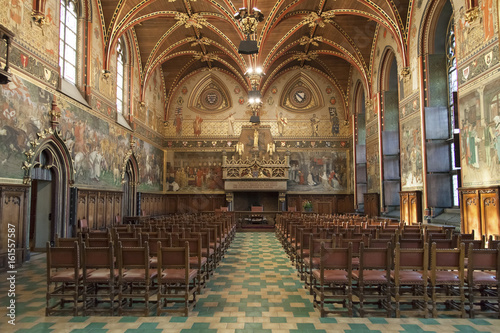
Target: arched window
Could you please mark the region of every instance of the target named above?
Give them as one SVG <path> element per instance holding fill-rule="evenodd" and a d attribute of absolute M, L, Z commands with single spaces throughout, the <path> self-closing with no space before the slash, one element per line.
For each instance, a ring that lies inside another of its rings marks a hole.
<path fill-rule="evenodd" d="M 120 40 L 117 44 L 117 65 L 116 88 L 116 94 L 117 112 L 123 114 L 124 102 L 124 83 L 125 55 L 123 43 L 123 40 Z"/>
<path fill-rule="evenodd" d="M 453 196 L 453 206 L 459 206 L 459 193 L 458 189 L 460 186 L 460 158 L 455 158 L 456 154 L 455 150 L 459 148 L 458 143 L 459 128 L 458 123 L 458 116 L 456 113 L 457 92 L 458 88 L 457 77 L 457 68 L 455 46 L 454 17 L 452 15 L 449 21 L 447 30 L 446 43 L 447 70 L 448 76 L 448 103 L 450 122 L 449 120 L 450 128 L 450 133 L 453 133 L 454 140 L 450 143 L 450 152 L 452 164 L 452 168 L 451 172 L 452 176 Z"/>
<path fill-rule="evenodd" d="M 62 78 L 76 85 L 77 49 L 78 24 L 77 19 L 77 3 L 72 0 L 61 0 L 60 15 L 60 35 L 59 64 Z"/>

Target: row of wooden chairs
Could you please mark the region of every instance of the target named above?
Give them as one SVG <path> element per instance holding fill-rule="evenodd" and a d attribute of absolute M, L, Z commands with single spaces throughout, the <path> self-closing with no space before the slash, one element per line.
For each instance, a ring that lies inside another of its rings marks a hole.
<path fill-rule="evenodd" d="M 354 269 L 352 263 L 352 243 L 344 248 L 328 247 L 323 241 L 321 245 L 319 267 L 312 269 L 312 290 L 314 297 L 314 306 L 318 308 L 322 317 L 332 313 L 346 313 L 352 317 L 354 308 L 361 317 L 370 314 L 383 314 L 388 317 L 399 317 L 403 314 L 421 315 L 426 318 L 430 315 L 436 317 L 440 314 L 450 315 L 454 314 L 464 318 L 468 315 L 473 319 L 478 313 L 499 316 L 499 291 L 500 246 L 494 249 L 475 249 L 472 244 L 468 249 L 469 267 L 465 270 L 464 259 L 466 251 L 464 242 L 456 249 L 440 249 L 433 243 L 429 251 L 429 245 L 419 249 L 401 248 L 399 243 L 396 244 L 394 254 L 390 248 L 366 248 L 361 244 L 358 270 Z M 340 303 L 343 307 L 333 306 Z M 359 300 L 354 302 L 354 295 Z"/>
<path fill-rule="evenodd" d="M 149 260 L 149 246 L 146 241 L 142 247 L 124 247 L 120 243 L 116 258 L 114 254 L 114 247 L 111 242 L 108 247 L 86 247 L 85 242 L 82 248 L 75 241 L 72 247 L 51 247 L 47 243 L 47 280 L 46 315 L 63 312 L 70 312 L 76 317 L 81 309 L 84 316 L 90 313 L 103 312 L 113 316 L 116 310 L 120 316 L 126 313 L 138 314 L 148 316 L 155 302 L 157 315 L 166 312 L 179 312 L 187 316 L 189 311 L 196 303 L 196 295 L 199 291 L 200 285 L 198 270 L 190 264 L 190 253 L 188 241 L 181 247 L 163 247 L 159 243 L 158 262 L 157 267 L 153 268 Z M 168 303 L 184 303 L 182 307 L 167 307 Z M 72 307 L 65 307 L 65 303 L 72 303 Z M 156 294 L 156 301 L 152 299 Z M 79 258 L 81 253 L 81 265 Z"/>
<path fill-rule="evenodd" d="M 224 254 L 234 236 L 234 229 L 223 227 L 222 223 L 213 223 L 195 232 L 182 227 L 182 232 L 142 232 L 131 235 L 124 228 L 118 227 L 98 232 L 81 233 L 75 238 L 56 238 L 56 247 L 47 246 L 47 298 L 46 315 L 61 312 L 72 312 L 75 316 L 81 309 L 84 315 L 91 312 L 105 311 L 113 316 L 117 309 L 120 315 L 126 312 L 138 312 L 143 315 L 149 315 L 151 303 L 156 303 L 157 307 L 156 313 L 171 312 L 182 312 L 185 316 L 196 303 L 196 294 L 200 294 L 202 289 Z M 181 301 L 185 306 L 178 307 L 174 305 Z M 138 302 L 143 303 L 144 307 L 137 307 Z M 65 307 L 65 303 L 71 303 L 72 307 Z M 156 300 L 152 302 L 152 295 L 156 295 Z"/>

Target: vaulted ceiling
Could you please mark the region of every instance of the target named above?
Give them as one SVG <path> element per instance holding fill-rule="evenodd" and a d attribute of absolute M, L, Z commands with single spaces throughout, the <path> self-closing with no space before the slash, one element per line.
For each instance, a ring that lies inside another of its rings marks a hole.
<path fill-rule="evenodd" d="M 385 27 L 393 36 L 405 63 L 407 38 L 405 30 L 410 0 L 259 0 L 101 0 L 104 21 L 107 59 L 119 38 L 125 33 L 129 32 L 136 37 L 137 54 L 140 58 L 142 83 L 146 82 L 156 67 L 161 66 L 164 76 L 167 98 L 171 96 L 181 80 L 190 73 L 206 68 L 217 68 L 231 75 L 244 86 L 250 89 L 250 83 L 244 74 L 249 67 L 261 66 L 266 74 L 259 87 L 264 93 L 280 74 L 292 68 L 308 66 L 330 78 L 342 93 L 346 93 L 351 71 L 358 71 L 368 85 L 370 81 L 370 59 L 377 26 Z M 245 36 L 234 14 L 245 5 L 250 8 L 257 7 L 264 15 L 264 21 L 259 23 L 255 37 L 260 49 L 257 55 L 238 54 L 238 46 Z"/>

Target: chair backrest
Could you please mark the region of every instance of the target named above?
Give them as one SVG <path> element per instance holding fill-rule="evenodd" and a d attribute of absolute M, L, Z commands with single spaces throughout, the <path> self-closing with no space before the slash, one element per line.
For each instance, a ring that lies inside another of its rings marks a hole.
<path fill-rule="evenodd" d="M 391 238 L 384 239 L 386 238 L 377 239 L 372 235 L 370 235 L 368 240 L 367 247 L 372 248 L 384 248 L 388 247 L 389 242 L 392 247 L 394 243 L 394 236 L 393 234 Z"/>
<path fill-rule="evenodd" d="M 78 220 L 78 230 L 81 232 L 87 232 L 89 229 L 87 220 L 84 218 Z"/>
<path fill-rule="evenodd" d="M 402 270 L 418 270 L 427 272 L 428 268 L 429 252 L 429 248 L 426 242 L 423 247 L 415 248 L 403 248 L 400 243 L 396 243 L 394 264 L 395 266 L 395 271 Z"/>
<path fill-rule="evenodd" d="M 430 257 L 431 277 L 435 277 L 437 270 L 456 270 L 461 272 L 461 278 L 463 278 L 464 266 L 465 250 L 465 246 L 462 242 L 458 248 L 439 248 L 436 241 L 431 244 Z"/>
<path fill-rule="evenodd" d="M 451 239 L 431 239 L 432 241 L 432 245 L 439 249 L 451 249 L 456 248 L 453 240 Z"/>
<path fill-rule="evenodd" d="M 123 241 L 119 241 L 118 245 L 119 244 L 117 253 L 119 269 L 121 271 L 124 269 L 131 269 L 138 268 L 149 269 L 149 246 L 147 242 L 138 247 L 130 247 L 124 245 Z"/>
<path fill-rule="evenodd" d="M 324 243 L 326 248 L 327 247 L 332 248 L 334 247 L 334 239 L 332 238 L 314 238 L 314 234 L 310 234 L 310 255 L 311 257 L 320 256 L 322 243 Z"/>
<path fill-rule="evenodd" d="M 169 236 L 162 238 L 149 238 L 145 241 L 148 243 L 149 251 L 151 256 L 156 256 L 158 253 L 160 248 L 158 247 L 158 243 L 160 243 L 162 248 L 163 247 L 171 247 L 172 245 L 171 239 Z"/>
<path fill-rule="evenodd" d="M 468 274 L 470 270 L 470 275 L 475 270 L 485 270 L 496 271 L 498 276 L 500 265 L 500 245 L 493 249 L 481 249 L 475 248 L 473 243 L 470 243 L 468 249 Z"/>
<path fill-rule="evenodd" d="M 180 241 L 182 243 L 188 243 L 189 245 L 190 252 L 190 256 L 196 256 L 201 257 L 202 246 L 201 239 L 201 235 L 198 235 L 198 237 L 185 238 L 181 238 Z"/>
<path fill-rule="evenodd" d="M 410 249 L 423 248 L 425 243 L 423 239 L 400 239 L 398 243 L 398 245 L 399 243 L 401 248 L 406 248 Z"/>
<path fill-rule="evenodd" d="M 158 253 L 158 267 L 159 271 L 163 269 L 168 269 L 175 268 L 173 269 L 185 268 L 189 269 L 189 243 L 185 242 L 183 247 L 165 247 L 161 246 L 161 243 L 158 243 L 159 252 Z"/>
<path fill-rule="evenodd" d="M 118 239 L 118 243 L 121 243 L 124 248 L 135 247 L 140 247 L 144 245 L 141 241 L 142 240 L 138 237 L 139 238 L 120 238 Z"/>
<path fill-rule="evenodd" d="M 385 269 L 388 273 L 391 268 L 393 260 L 393 256 L 392 245 L 389 241 L 384 248 L 380 247 L 375 248 L 371 247 L 365 247 L 364 241 L 360 244 L 359 259 L 359 269 L 360 273 L 365 269 Z"/>
<path fill-rule="evenodd" d="M 111 241 L 106 238 L 86 238 L 85 243 L 87 247 L 107 247 L 108 245 Z"/>
<path fill-rule="evenodd" d="M 54 268 L 58 269 L 63 268 L 73 268 L 80 269 L 80 246 L 78 242 L 74 241 L 71 246 L 57 247 L 51 247 L 48 241 L 46 245 L 47 257 L 47 272 Z"/>
<path fill-rule="evenodd" d="M 115 263 L 114 258 L 114 253 L 113 242 L 109 241 L 107 247 L 88 247 L 84 242 L 83 244 L 82 265 L 85 269 L 83 270 L 90 269 L 108 268 L 113 271 Z"/>
<path fill-rule="evenodd" d="M 350 275 L 352 272 L 352 245 L 350 242 L 346 248 L 330 248 L 325 246 L 325 243 L 322 243 L 320 253 L 320 270 L 337 269 L 343 269 L 347 270 Z"/>
<path fill-rule="evenodd" d="M 78 237 L 62 238 L 60 238 L 56 233 L 55 242 L 55 246 L 58 247 L 73 247 L 75 241 L 76 242 L 80 245 L 82 241 L 82 237 L 80 233 Z"/>

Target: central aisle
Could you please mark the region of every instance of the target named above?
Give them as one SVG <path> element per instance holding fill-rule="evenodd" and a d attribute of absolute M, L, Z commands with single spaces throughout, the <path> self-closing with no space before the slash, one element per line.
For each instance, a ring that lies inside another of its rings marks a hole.
<path fill-rule="evenodd" d="M 224 259 L 201 296 L 194 312 L 199 311 L 198 316 L 214 315 L 218 312 L 223 312 L 230 317 L 282 317 L 275 322 L 283 321 L 287 317 L 309 317 L 316 314 L 312 304 L 312 300 L 296 273 L 282 247 L 274 233 L 264 232 L 239 232 L 236 236 Z"/>

